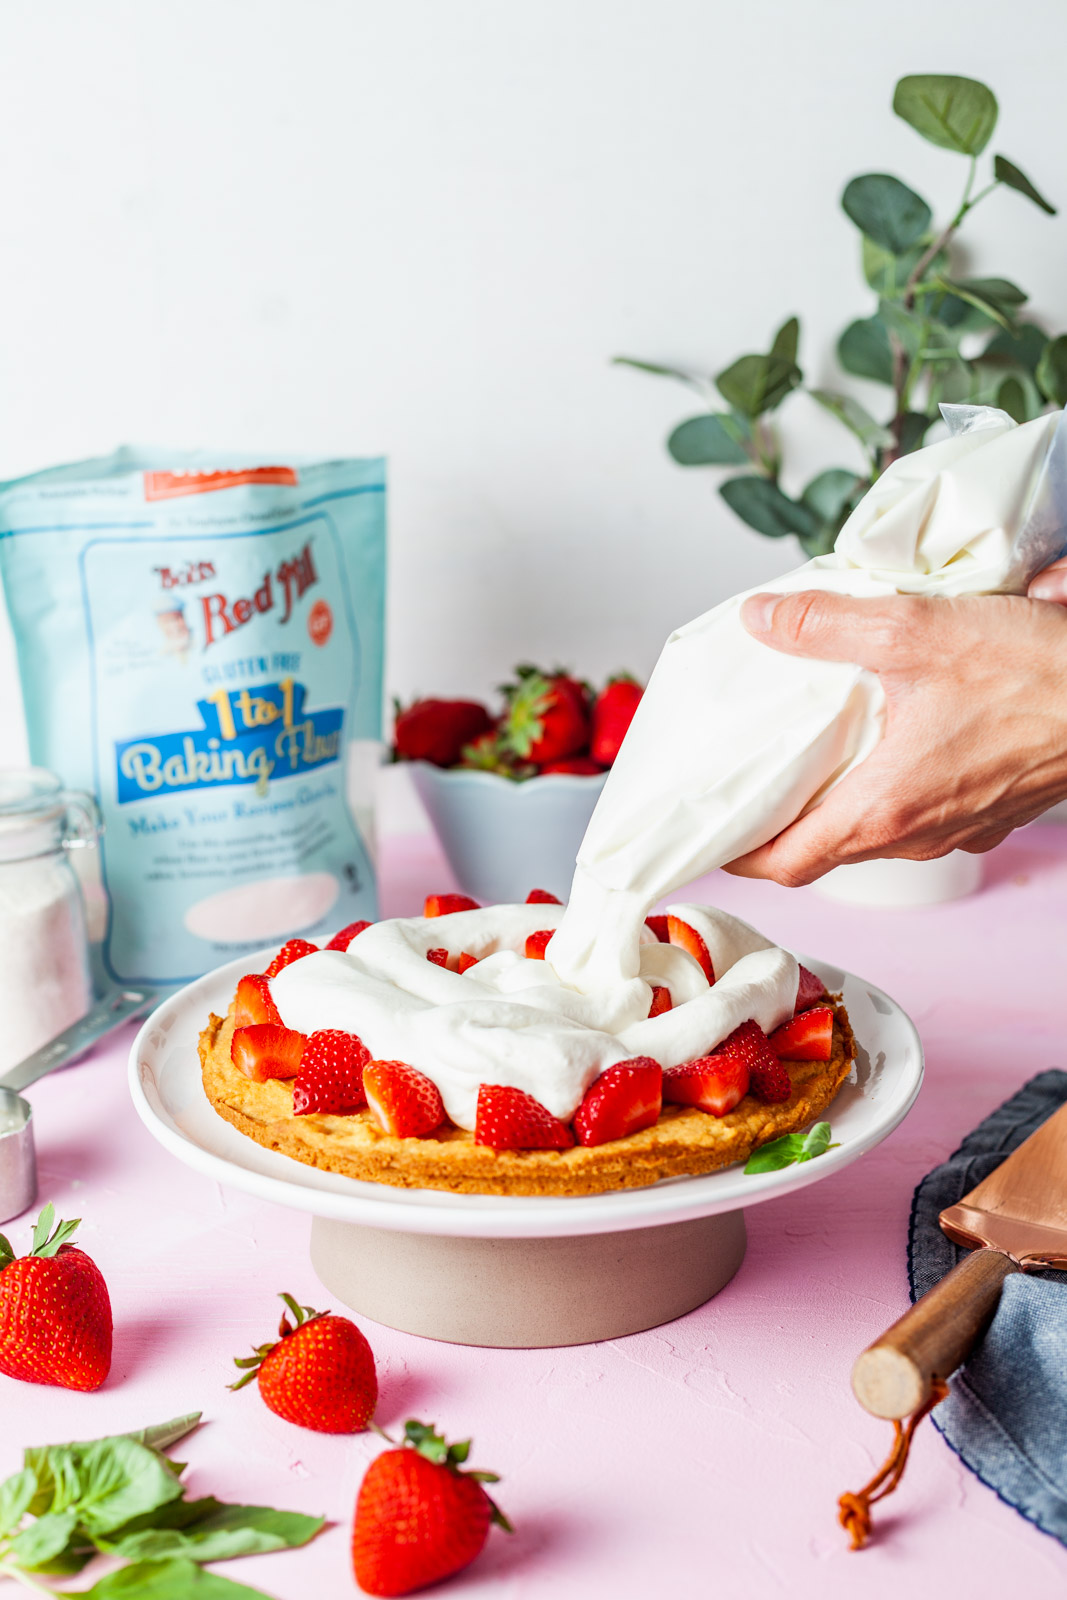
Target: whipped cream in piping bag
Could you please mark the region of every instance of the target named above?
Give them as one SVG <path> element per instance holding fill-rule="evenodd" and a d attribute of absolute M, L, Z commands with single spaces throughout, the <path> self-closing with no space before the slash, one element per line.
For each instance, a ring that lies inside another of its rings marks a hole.
<path fill-rule="evenodd" d="M 686 951 L 659 943 L 644 922 L 650 908 L 677 887 L 765 842 L 813 806 L 872 750 L 883 733 L 884 699 L 877 676 L 853 665 L 786 656 L 754 640 L 740 624 L 740 594 L 678 630 L 667 641 L 579 849 L 569 905 L 499 906 L 432 919 L 393 919 L 366 929 L 345 953 L 324 951 L 291 964 L 272 980 L 272 994 L 285 1024 L 306 1033 L 333 1027 L 357 1033 L 374 1057 L 407 1061 L 435 1081 L 453 1122 L 472 1129 L 480 1083 L 508 1084 L 532 1094 L 555 1115 L 569 1120 L 591 1082 L 607 1067 L 637 1055 L 651 1055 L 667 1068 L 712 1048 L 750 1017 L 769 1032 L 792 1014 L 797 992 L 798 962 L 736 918 L 700 905 L 670 907 L 705 939 L 716 976 L 713 985 Z M 987 408 L 944 407 L 952 437 L 891 464 L 849 518 L 832 553 L 762 587 L 780 593 L 815 587 L 856 596 L 1017 592 L 1067 544 L 1067 433 L 1062 412 L 1018 427 L 1005 413 Z M 463 976 L 427 961 L 427 951 L 442 945 L 480 958 Z M 528 933 L 556 927 L 542 962 L 522 954 Z M 653 984 L 669 988 L 673 1009 L 649 1019 Z"/>

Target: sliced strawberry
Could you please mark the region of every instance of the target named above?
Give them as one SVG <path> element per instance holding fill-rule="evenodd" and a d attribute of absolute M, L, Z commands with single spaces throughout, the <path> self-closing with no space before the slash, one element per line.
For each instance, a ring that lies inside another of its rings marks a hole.
<path fill-rule="evenodd" d="M 743 1061 L 749 1071 L 751 1093 L 766 1103 L 778 1103 L 789 1099 L 792 1093 L 792 1084 L 787 1070 L 779 1059 L 766 1035 L 756 1022 L 750 1019 L 743 1023 L 719 1045 L 714 1053 L 729 1056 Z"/>
<path fill-rule="evenodd" d="M 231 1062 L 252 1081 L 263 1082 L 270 1078 L 292 1078 L 298 1074 L 306 1041 L 305 1036 L 278 1023 L 261 1023 L 235 1029 L 231 1044 Z"/>
<path fill-rule="evenodd" d="M 652 985 L 652 999 L 648 1016 L 651 1018 L 672 1010 L 672 999 L 669 988 L 665 986 Z"/>
<path fill-rule="evenodd" d="M 590 750 L 592 757 L 604 767 L 610 767 L 615 760 L 642 696 L 642 688 L 629 675 L 621 675 L 610 681 L 598 697 L 593 708 Z"/>
<path fill-rule="evenodd" d="M 559 905 L 563 903 L 558 897 L 546 890 L 536 888 L 531 890 L 526 899 L 526 904 L 552 904 Z"/>
<path fill-rule="evenodd" d="M 463 894 L 432 894 L 426 897 L 423 915 L 428 918 L 470 910 L 479 909 L 478 902 Z"/>
<path fill-rule="evenodd" d="M 795 1008 L 795 1014 L 809 1009 L 825 996 L 826 990 L 824 983 L 809 969 L 800 964 L 798 993 Z"/>
<path fill-rule="evenodd" d="M 655 1124 L 659 1117 L 662 1104 L 663 1073 L 659 1063 L 648 1057 L 639 1057 L 609 1068 L 597 1078 L 586 1094 L 574 1118 L 574 1127 L 579 1143 L 585 1146 L 594 1146 L 625 1137 Z"/>
<path fill-rule="evenodd" d="M 385 1131 L 398 1138 L 426 1136 L 436 1130 L 445 1119 L 445 1111 L 439 1091 L 430 1079 L 406 1063 L 376 1060 L 368 1063 L 363 1072 L 363 1084 L 369 1106 L 375 1117 Z"/>
<path fill-rule="evenodd" d="M 350 924 L 336 933 L 325 947 L 328 950 L 346 951 L 354 938 L 373 924 L 365 919 Z"/>
<path fill-rule="evenodd" d="M 461 975 L 466 972 L 474 965 L 478 964 L 479 958 L 468 952 L 461 952 L 458 962 L 458 971 Z"/>
<path fill-rule="evenodd" d="M 554 929 L 537 930 L 528 936 L 525 942 L 525 955 L 527 959 L 545 959 L 545 951 L 554 934 Z"/>
<path fill-rule="evenodd" d="M 749 1090 L 750 1076 L 746 1063 L 737 1056 L 716 1053 L 666 1070 L 663 1075 L 663 1100 L 668 1103 L 695 1107 L 715 1116 L 722 1117 L 735 1108 Z"/>
<path fill-rule="evenodd" d="M 308 941 L 298 938 L 287 941 L 269 964 L 264 975 L 270 980 L 288 965 L 313 953 L 318 953 L 318 947 Z"/>
<path fill-rule="evenodd" d="M 645 918 L 646 925 L 656 936 L 657 940 L 662 943 L 670 943 L 668 926 L 669 918 L 665 915 L 656 914 Z"/>
<path fill-rule="evenodd" d="M 432 963 L 447 969 L 449 960 L 449 953 L 447 949 L 443 947 L 436 947 L 427 951 L 427 960 Z"/>
<path fill-rule="evenodd" d="M 538 770 L 542 776 L 556 774 L 584 776 L 600 776 L 605 769 L 590 757 L 579 755 L 549 761 L 541 764 Z"/>
<path fill-rule="evenodd" d="M 555 1117 L 535 1098 L 516 1088 L 483 1084 L 479 1089 L 476 1118 L 475 1142 L 498 1150 L 545 1149 L 566 1149 L 574 1145 L 574 1139 L 567 1125 Z"/>
<path fill-rule="evenodd" d="M 367 1104 L 362 1078 L 363 1070 L 371 1058 L 370 1053 L 356 1034 L 332 1029 L 317 1031 L 308 1037 L 293 1088 L 293 1115 L 317 1113 L 351 1115 Z"/>
<path fill-rule="evenodd" d="M 281 1018 L 270 995 L 269 981 L 264 974 L 250 974 L 241 978 L 237 986 L 235 997 L 235 1029 L 261 1023 L 281 1023 Z"/>
<path fill-rule="evenodd" d="M 770 1035 L 769 1043 L 778 1057 L 783 1059 L 827 1061 L 831 1059 L 832 1051 L 834 1012 L 832 1007 L 825 1006 L 808 1010 L 795 1016 Z"/>
<path fill-rule="evenodd" d="M 667 922 L 669 943 L 685 950 L 697 960 L 704 972 L 710 985 L 715 983 L 715 976 L 710 956 L 705 941 L 693 927 L 676 916 L 668 915 Z"/>

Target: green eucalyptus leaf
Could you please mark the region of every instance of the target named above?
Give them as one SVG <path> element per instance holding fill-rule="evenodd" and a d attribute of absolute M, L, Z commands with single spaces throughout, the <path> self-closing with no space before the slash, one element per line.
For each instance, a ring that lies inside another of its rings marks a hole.
<path fill-rule="evenodd" d="M 1012 320 L 1012 307 L 994 298 L 981 286 L 982 280 L 973 280 L 969 281 L 941 278 L 937 280 L 938 286 L 973 307 L 1004 328 L 1010 327 Z"/>
<path fill-rule="evenodd" d="M 324 1525 L 324 1519 L 262 1506 L 229 1505 L 210 1500 L 190 1503 L 189 1510 L 205 1504 L 207 1512 L 181 1527 L 147 1527 L 137 1531 L 120 1530 L 120 1536 L 100 1540 L 102 1548 L 131 1560 L 154 1561 L 181 1556 L 203 1563 L 305 1545 Z"/>
<path fill-rule="evenodd" d="M 873 418 L 860 403 L 851 397 L 820 389 L 810 390 L 813 398 L 847 427 L 860 441 L 868 452 L 892 444 L 892 436 L 889 430 Z"/>
<path fill-rule="evenodd" d="M 898 430 L 900 450 L 901 454 L 908 454 L 920 448 L 926 433 L 935 418 L 921 412 L 907 411 L 902 418 Z"/>
<path fill-rule="evenodd" d="M 791 363 L 796 363 L 799 340 L 799 319 L 793 315 L 776 332 L 771 348 L 770 354 Z"/>
<path fill-rule="evenodd" d="M 1023 368 L 1032 375 L 1036 370 L 1048 342 L 1048 335 L 1034 323 L 1019 323 L 1010 329 L 1002 329 L 996 333 L 984 350 L 981 359 L 1013 364 Z"/>
<path fill-rule="evenodd" d="M 861 242 L 862 269 L 867 282 L 879 295 L 889 299 L 899 298 L 904 292 L 909 281 L 931 242 L 929 238 L 922 239 L 905 252 L 895 255 L 864 235 Z M 947 254 L 941 250 L 926 268 L 926 272 L 943 271 L 947 265 Z"/>
<path fill-rule="evenodd" d="M 926 233 L 932 220 L 932 212 L 926 202 L 906 185 L 891 175 L 874 173 L 858 176 L 850 181 L 843 192 L 841 203 L 846 213 L 863 234 L 894 255 L 904 252 Z"/>
<path fill-rule="evenodd" d="M 0 1538 L 9 1535 L 17 1528 L 28 1510 L 37 1488 L 36 1474 L 30 1468 L 24 1468 L 0 1484 Z"/>
<path fill-rule="evenodd" d="M 663 376 L 687 383 L 692 383 L 696 381 L 693 375 L 683 370 L 624 356 L 617 356 L 612 358 L 612 364 L 626 366 L 653 375 Z"/>
<path fill-rule="evenodd" d="M 849 470 L 832 468 L 823 471 L 811 480 L 802 492 L 801 499 L 823 523 L 835 523 L 847 513 L 870 481 Z"/>
<path fill-rule="evenodd" d="M 63 1553 L 71 1541 L 78 1523 L 78 1514 L 73 1508 L 62 1512 L 48 1513 L 38 1518 L 13 1539 L 10 1546 L 10 1556 L 19 1567 L 30 1571 L 37 1570 L 53 1561 Z"/>
<path fill-rule="evenodd" d="M 996 405 L 1011 416 L 1018 424 L 1028 421 L 1028 409 L 1026 391 L 1018 378 L 1011 376 L 1004 379 L 997 390 Z"/>
<path fill-rule="evenodd" d="M 1045 199 L 1021 170 L 1002 155 L 997 154 L 994 158 L 994 176 L 998 181 L 1022 194 L 1031 200 L 1049 215 L 1057 215 L 1057 208 Z"/>
<path fill-rule="evenodd" d="M 895 301 L 884 299 L 879 302 L 879 315 L 889 329 L 897 338 L 910 358 L 915 358 L 927 334 L 926 319 Z"/>
<path fill-rule="evenodd" d="M 849 324 L 839 338 L 837 349 L 838 358 L 843 368 L 854 375 L 891 385 L 893 381 L 893 361 L 888 328 L 883 319 L 876 315 L 869 318 L 856 320 Z"/>
<path fill-rule="evenodd" d="M 668 438 L 667 447 L 674 460 L 684 466 L 729 465 L 744 465 L 749 458 L 740 437 L 741 431 L 729 413 L 694 416 L 676 427 Z"/>
<path fill-rule="evenodd" d="M 798 540 L 805 555 L 812 558 L 829 554 L 834 548 L 840 530 L 832 523 L 823 523 L 814 533 L 798 535 Z"/>
<path fill-rule="evenodd" d="M 220 1575 L 206 1572 L 193 1561 L 177 1559 L 154 1563 L 134 1563 L 104 1576 L 88 1590 L 75 1595 L 65 1594 L 61 1600 L 270 1600 L 261 1591 L 234 1582 Z"/>
<path fill-rule="evenodd" d="M 757 475 L 741 475 L 729 479 L 720 486 L 719 493 L 734 512 L 751 527 L 765 536 L 776 538 L 793 534 L 798 536 L 814 534 L 818 528 L 818 519 L 808 506 L 790 499 L 767 478 Z"/>
<path fill-rule="evenodd" d="M 715 383 L 726 402 L 745 417 L 754 418 L 776 407 L 801 382 L 802 374 L 794 362 L 773 354 L 763 355 L 752 354 L 743 356 L 715 377 Z"/>
<path fill-rule="evenodd" d="M 905 76 L 896 85 L 892 104 L 894 112 L 931 143 L 970 156 L 977 156 L 986 147 L 997 121 L 998 107 L 996 97 L 987 86 L 978 81 L 958 76 L 921 74 Z"/>
<path fill-rule="evenodd" d="M 1060 335 L 1047 344 L 1038 363 L 1035 374 L 1037 384 L 1043 395 L 1059 407 L 1067 406 L 1067 335 Z"/>

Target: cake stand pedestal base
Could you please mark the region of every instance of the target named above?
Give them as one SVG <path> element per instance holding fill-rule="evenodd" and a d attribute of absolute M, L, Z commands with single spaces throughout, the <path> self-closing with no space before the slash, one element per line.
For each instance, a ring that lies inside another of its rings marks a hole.
<path fill-rule="evenodd" d="M 395 1329 L 451 1343 L 508 1348 L 557 1347 L 617 1338 L 668 1322 L 704 1304 L 732 1279 L 743 1259 L 747 1242 L 742 1210 L 692 1220 L 619 1232 L 547 1238 L 472 1238 L 396 1232 L 315 1217 L 311 1225 L 311 1265 L 330 1294 L 357 1313 Z"/>

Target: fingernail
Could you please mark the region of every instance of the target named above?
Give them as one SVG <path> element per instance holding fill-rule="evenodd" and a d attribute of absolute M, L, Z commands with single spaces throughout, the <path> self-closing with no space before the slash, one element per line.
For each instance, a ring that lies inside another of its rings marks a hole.
<path fill-rule="evenodd" d="M 743 604 L 741 611 L 741 620 L 747 631 L 754 635 L 772 631 L 774 613 L 781 597 L 770 593 L 764 593 L 749 597 Z"/>
<path fill-rule="evenodd" d="M 1028 591 L 1028 597 L 1035 598 L 1058 600 L 1063 593 L 1064 585 L 1056 578 L 1040 575 L 1031 582 Z"/>

